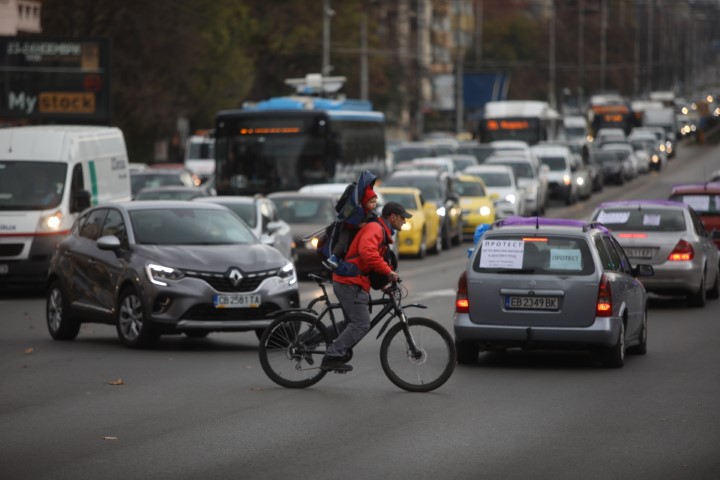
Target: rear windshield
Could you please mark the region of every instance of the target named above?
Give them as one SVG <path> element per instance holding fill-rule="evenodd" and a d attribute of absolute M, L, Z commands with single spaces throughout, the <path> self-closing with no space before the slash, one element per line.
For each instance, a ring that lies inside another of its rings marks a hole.
<path fill-rule="evenodd" d="M 512 182 L 511 177 L 507 173 L 499 172 L 468 172 L 469 175 L 473 175 L 481 178 L 487 187 L 512 187 Z"/>
<path fill-rule="evenodd" d="M 415 195 L 407 193 L 386 193 L 388 192 L 382 194 L 387 202 L 393 201 L 400 204 L 406 209 L 418 209 L 422 208 L 417 204 L 417 201 Z"/>
<path fill-rule="evenodd" d="M 212 210 L 200 207 L 196 208 L 167 208 L 136 210 L 129 212 L 137 244 L 149 245 L 213 245 L 236 244 L 253 244 L 259 242 L 251 230 L 232 213 L 226 210 Z"/>
<path fill-rule="evenodd" d="M 560 171 L 566 169 L 566 161 L 565 157 L 559 156 L 558 157 L 552 156 L 541 156 L 540 161 L 544 164 L 548 166 L 551 171 Z"/>
<path fill-rule="evenodd" d="M 585 238 L 554 235 L 536 237 L 515 235 L 498 235 L 483 239 L 473 263 L 473 270 L 482 273 L 513 274 L 542 274 L 576 276 L 590 275 L 596 271 L 591 253 Z"/>
<path fill-rule="evenodd" d="M 670 200 L 683 202 L 691 207 L 697 212 L 704 215 L 720 215 L 720 195 L 710 194 L 686 194 L 684 195 L 674 195 L 670 197 Z"/>
<path fill-rule="evenodd" d="M 677 210 L 645 208 L 640 210 L 636 207 L 632 208 L 616 209 L 605 209 L 601 210 L 594 216 L 593 220 L 601 223 L 613 231 L 644 231 L 667 232 L 678 232 L 686 230 L 686 227 L 683 210 Z"/>

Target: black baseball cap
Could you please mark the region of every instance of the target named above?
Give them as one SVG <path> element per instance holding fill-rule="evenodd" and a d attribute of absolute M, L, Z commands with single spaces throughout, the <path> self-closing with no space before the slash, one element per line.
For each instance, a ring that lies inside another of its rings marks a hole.
<path fill-rule="evenodd" d="M 392 214 L 396 214 L 401 216 L 406 219 L 412 218 L 412 215 L 406 211 L 404 207 L 400 203 L 390 201 L 384 206 L 382 210 L 382 216 L 389 216 Z"/>

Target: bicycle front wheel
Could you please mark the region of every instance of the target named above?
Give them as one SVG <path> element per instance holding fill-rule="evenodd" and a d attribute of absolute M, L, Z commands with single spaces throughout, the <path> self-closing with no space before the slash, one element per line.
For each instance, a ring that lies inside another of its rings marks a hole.
<path fill-rule="evenodd" d="M 435 321 L 425 318 L 408 318 L 408 326 L 398 322 L 389 329 L 382 342 L 380 352 L 380 359 L 383 370 L 391 382 L 400 388 L 412 392 L 429 392 L 443 385 L 451 376 L 455 368 L 456 358 L 454 343 L 448 331 Z M 417 351 L 413 354 L 408 338 L 412 338 Z"/>
<path fill-rule="evenodd" d="M 261 366 L 266 375 L 275 383 L 286 388 L 305 388 L 313 385 L 322 379 L 326 373 L 319 368 L 324 352 L 331 342 L 329 335 L 323 324 L 313 315 L 301 313 L 289 313 L 279 317 L 267 327 L 260 340 L 259 355 Z"/>

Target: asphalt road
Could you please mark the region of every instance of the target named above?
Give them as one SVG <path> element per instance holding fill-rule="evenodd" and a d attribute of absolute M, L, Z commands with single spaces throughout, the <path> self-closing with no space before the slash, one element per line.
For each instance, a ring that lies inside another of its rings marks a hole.
<path fill-rule="evenodd" d="M 112 327 L 86 324 L 75 342 L 55 342 L 47 334 L 42 293 L 16 290 L 0 292 L 0 479 L 70 479 L 219 478 L 276 479 L 297 476 L 316 479 L 416 478 L 603 479 L 716 479 L 720 468 L 720 365 L 718 301 L 710 301 L 705 309 L 689 309 L 678 299 L 653 299 L 649 315 L 648 355 L 628 357 L 623 370 L 603 369 L 593 356 L 580 352 L 512 352 L 481 355 L 478 365 L 458 366 L 448 384 L 430 394 L 412 394 L 399 390 L 386 379 L 379 365 L 379 342 L 372 331 L 355 350 L 353 373 L 329 376 L 309 390 L 286 390 L 266 379 L 257 360 L 257 340 L 253 333 L 213 334 L 205 339 L 166 336 L 154 350 L 135 351 L 122 348 Z M 697 180 L 720 166 L 719 150 L 712 146 L 686 146 L 662 173 L 646 175 L 621 188 L 609 187 L 589 200 L 569 207 L 554 203 L 549 215 L 586 218 L 599 200 L 667 197 L 671 184 Z M 417 314 L 434 318 L 451 330 L 455 287 L 466 258 L 467 244 L 422 260 L 402 259 L 400 269 L 411 300 L 430 306 Z M 314 285 L 301 282 L 303 302 L 314 296 Z"/>

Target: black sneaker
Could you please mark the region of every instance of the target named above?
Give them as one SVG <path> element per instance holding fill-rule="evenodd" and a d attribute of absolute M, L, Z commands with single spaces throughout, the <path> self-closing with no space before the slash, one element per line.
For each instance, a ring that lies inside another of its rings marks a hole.
<path fill-rule="evenodd" d="M 320 366 L 320 370 L 326 371 L 347 372 L 352 371 L 353 367 L 343 362 L 340 357 L 334 357 L 324 356 Z"/>

